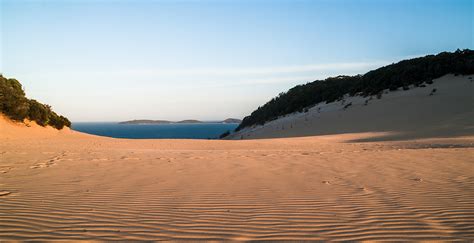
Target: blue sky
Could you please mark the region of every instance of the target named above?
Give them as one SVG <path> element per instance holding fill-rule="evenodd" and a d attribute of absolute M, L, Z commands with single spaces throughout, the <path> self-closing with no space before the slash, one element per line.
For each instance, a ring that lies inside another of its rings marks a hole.
<path fill-rule="evenodd" d="M 140 118 L 177 120 L 189 118 L 213 120 L 231 117 L 242 118 L 277 94 L 299 84 L 335 75 L 364 73 L 370 70 L 405 58 L 465 48 L 474 49 L 473 12 L 473 0 L 361 0 L 265 1 L 261 0 L 243 1 L 234 0 L 208 1 L 119 1 L 65 0 L 61 1 L 19 0 L 0 0 L 0 71 L 5 76 L 20 79 L 28 96 L 53 106 L 54 110 L 68 117 L 73 121 L 116 121 Z"/>

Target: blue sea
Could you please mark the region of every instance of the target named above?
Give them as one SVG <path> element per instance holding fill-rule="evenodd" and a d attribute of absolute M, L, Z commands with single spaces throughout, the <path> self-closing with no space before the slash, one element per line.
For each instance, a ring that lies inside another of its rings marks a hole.
<path fill-rule="evenodd" d="M 132 124 L 120 124 L 113 122 L 77 122 L 72 124 L 72 129 L 78 131 L 91 134 L 110 137 L 119 138 L 142 139 L 185 139 L 183 138 L 192 139 L 214 139 L 220 137 L 218 136 L 227 131 L 233 131 L 239 124 L 211 123 L 187 124 L 148 124 L 144 125 Z"/>

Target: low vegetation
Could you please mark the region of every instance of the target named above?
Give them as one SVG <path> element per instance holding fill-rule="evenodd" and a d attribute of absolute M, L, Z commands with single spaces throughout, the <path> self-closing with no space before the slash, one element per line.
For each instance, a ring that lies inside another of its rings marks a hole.
<path fill-rule="evenodd" d="M 401 61 L 369 72 L 363 75 L 330 77 L 324 80 L 318 80 L 302 85 L 295 86 L 288 91 L 280 94 L 244 118 L 240 125 L 235 129 L 237 131 L 249 126 L 258 125 L 262 125 L 266 122 L 276 119 L 281 116 L 295 112 L 303 112 L 305 108 L 324 102 L 328 103 L 342 99 L 346 95 L 354 96 L 359 95 L 366 97 L 375 95 L 378 99 L 382 98 L 382 91 L 388 89 L 393 91 L 402 88 L 406 91 L 410 85 L 419 86 L 426 84 L 433 84 L 432 80 L 450 73 L 463 75 L 474 74 L 474 51 L 470 50 L 457 50 L 455 53 L 445 52 L 433 55 Z"/>
<path fill-rule="evenodd" d="M 221 139 L 227 137 L 229 134 L 230 136 L 230 131 L 229 130 L 223 133 L 218 137 Z"/>
<path fill-rule="evenodd" d="M 52 111 L 51 106 L 40 103 L 35 100 L 26 98 L 25 94 L 19 81 L 15 79 L 8 79 L 0 75 L 0 112 L 4 114 L 13 120 L 22 121 L 26 118 L 33 121 L 42 126 L 49 125 L 58 129 L 62 129 L 64 126 L 71 127 L 71 122 L 65 117 L 59 115 Z"/>

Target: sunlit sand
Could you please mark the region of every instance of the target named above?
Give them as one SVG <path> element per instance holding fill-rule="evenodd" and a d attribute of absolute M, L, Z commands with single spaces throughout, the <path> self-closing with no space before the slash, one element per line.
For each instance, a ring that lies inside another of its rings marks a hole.
<path fill-rule="evenodd" d="M 83 134 L 66 129 L 59 131 L 32 124 L 28 127 L 1 118 L 0 165 L 0 238 L 10 240 L 92 239 L 97 240 L 165 240 L 188 239 L 219 240 L 373 240 L 394 239 L 407 240 L 472 239 L 474 235 L 474 136 L 463 136 L 452 138 L 363 143 L 349 141 L 381 135 L 374 133 L 368 133 L 292 138 L 229 141 L 209 140 L 133 140 L 106 138 Z"/>

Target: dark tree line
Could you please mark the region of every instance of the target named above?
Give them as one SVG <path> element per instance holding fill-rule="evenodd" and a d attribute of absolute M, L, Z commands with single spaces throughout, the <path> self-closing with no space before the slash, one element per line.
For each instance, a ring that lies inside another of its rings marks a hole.
<path fill-rule="evenodd" d="M 347 94 L 351 96 L 357 95 L 368 96 L 374 95 L 379 97 L 384 89 L 396 90 L 400 88 L 407 89 L 409 85 L 421 86 L 425 82 L 429 84 L 433 80 L 449 73 L 466 75 L 469 74 L 474 74 L 474 51 L 466 49 L 467 50 L 458 50 L 452 53 L 448 52 L 443 52 L 436 55 L 430 55 L 423 57 L 400 61 L 400 62 L 376 69 L 363 75 L 330 77 L 324 80 L 318 80 L 302 85 L 295 86 L 286 92 L 280 94 L 256 110 L 252 112 L 250 116 L 245 117 L 241 123 L 236 129 L 237 131 L 249 126 L 256 125 L 262 125 L 266 122 L 276 119 L 281 116 L 295 112 L 302 112 L 306 108 L 321 102 L 329 103 L 340 99 Z"/>
<path fill-rule="evenodd" d="M 26 118 L 35 122 L 42 126 L 49 125 L 61 130 L 64 126 L 71 127 L 71 122 L 66 117 L 56 114 L 49 105 L 42 104 L 35 100 L 26 98 L 25 94 L 19 81 L 15 79 L 8 79 L 0 75 L 0 112 L 14 120 L 22 121 Z"/>

